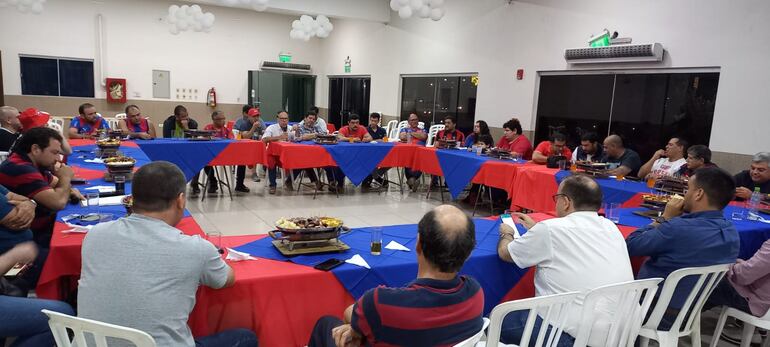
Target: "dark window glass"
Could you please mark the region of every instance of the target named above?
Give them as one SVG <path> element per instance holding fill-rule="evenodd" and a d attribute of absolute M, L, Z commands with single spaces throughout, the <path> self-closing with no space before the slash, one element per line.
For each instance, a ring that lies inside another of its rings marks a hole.
<path fill-rule="evenodd" d="M 346 125 L 348 121 L 348 114 L 355 113 L 361 117 L 361 124 L 367 124 L 368 120 L 370 99 L 370 92 L 371 80 L 367 77 L 345 77 L 343 78 L 330 78 L 329 97 L 329 113 L 330 121 L 339 128 Z"/>
<path fill-rule="evenodd" d="M 59 96 L 58 71 L 57 59 L 30 57 L 20 57 L 21 81 L 23 95 L 46 95 Z"/>
<path fill-rule="evenodd" d="M 403 83 L 402 90 L 401 120 L 407 120 L 410 113 L 416 113 L 422 122 L 426 123 L 426 128 L 433 120 L 436 77 L 403 77 Z"/>
<path fill-rule="evenodd" d="M 476 95 L 477 88 L 472 82 L 471 76 L 440 76 L 436 77 L 402 77 L 401 120 L 407 120 L 410 113 L 416 113 L 425 124 L 426 129 L 432 124 L 443 124 L 443 119 L 448 116 L 456 117 L 457 129 L 467 134 L 471 132 L 475 121 Z"/>
<path fill-rule="evenodd" d="M 60 96 L 86 97 L 94 97 L 94 79 L 93 62 L 89 61 L 80 61 L 59 59 L 59 74 Z"/>

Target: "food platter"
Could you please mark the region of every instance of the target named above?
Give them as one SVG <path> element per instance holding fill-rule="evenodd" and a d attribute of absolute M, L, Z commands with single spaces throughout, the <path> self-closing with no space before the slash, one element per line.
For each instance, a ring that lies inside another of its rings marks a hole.
<path fill-rule="evenodd" d="M 188 141 L 211 141 L 214 137 L 214 131 L 206 130 L 202 130 L 193 129 L 184 131 L 185 137 Z"/>
<path fill-rule="evenodd" d="M 314 141 L 316 144 L 325 145 L 333 145 L 338 143 L 338 141 L 337 136 L 329 134 L 319 134 L 315 137 Z"/>
<path fill-rule="evenodd" d="M 329 217 L 297 217 L 293 218 L 281 218 L 275 223 L 276 230 L 268 232 L 269 236 L 273 239 L 272 243 L 281 253 L 288 256 L 292 255 L 334 252 L 343 251 L 350 248 L 339 240 L 339 236 L 350 232 L 350 229 L 343 225 L 343 221 L 337 218 Z"/>

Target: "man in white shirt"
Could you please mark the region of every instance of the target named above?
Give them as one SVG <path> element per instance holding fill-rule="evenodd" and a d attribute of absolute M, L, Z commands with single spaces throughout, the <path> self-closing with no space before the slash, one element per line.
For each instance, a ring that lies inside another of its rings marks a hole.
<path fill-rule="evenodd" d="M 601 189 L 592 178 L 582 175 L 574 175 L 563 180 L 554 196 L 558 218 L 551 219 L 536 223 L 527 215 L 515 214 L 528 231 L 514 240 L 512 228 L 504 224 L 500 225 L 500 240 L 498 244 L 498 254 L 503 261 L 512 262 L 521 268 L 536 266 L 535 281 L 536 296 L 542 296 L 576 291 L 583 292 L 605 285 L 634 280 L 625 240 L 616 225 L 597 214 L 603 198 Z M 508 344 L 520 342 L 528 314 L 527 310 L 508 314 L 503 321 L 501 341 Z M 611 297 L 596 307 L 596 319 L 589 341 L 589 345 L 603 345 L 607 332 L 600 332 L 601 321 L 610 319 L 614 311 Z M 572 346 L 580 324 L 580 311 L 578 307 L 567 316 L 559 345 Z M 533 336 L 538 333 L 542 321 L 538 316 Z M 582 303 L 581 297 L 576 304 Z"/>
<path fill-rule="evenodd" d="M 656 151 L 652 158 L 639 169 L 638 177 L 644 178 L 651 176 L 657 179 L 666 176 L 672 176 L 678 172 L 682 165 L 686 165 L 686 160 L 685 156 L 688 144 L 684 139 L 674 137 L 669 140 L 665 148 L 660 150 Z"/>
<path fill-rule="evenodd" d="M 15 108 L 8 106 L 2 106 L 0 109 L 0 151 L 9 152 L 13 144 L 19 136 L 22 129 L 21 123 L 19 120 L 19 111 Z"/>

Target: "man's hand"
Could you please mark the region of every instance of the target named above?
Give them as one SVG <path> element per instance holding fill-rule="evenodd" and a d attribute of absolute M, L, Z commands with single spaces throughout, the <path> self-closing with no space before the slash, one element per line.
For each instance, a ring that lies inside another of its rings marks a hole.
<path fill-rule="evenodd" d="M 33 241 L 29 241 L 18 244 L 13 248 L 6 253 L 9 257 L 17 263 L 24 264 L 32 263 L 35 259 L 37 257 L 38 251 L 37 247 Z"/>
<path fill-rule="evenodd" d="M 71 197 L 75 198 L 79 201 L 81 201 L 85 200 L 85 198 L 79 190 L 75 188 L 71 188 L 70 195 Z"/>
<path fill-rule="evenodd" d="M 185 130 L 189 130 L 189 119 L 184 119 L 179 121 L 183 129 Z"/>
<path fill-rule="evenodd" d="M 8 201 L 9 204 L 17 206 L 3 218 L 0 223 L 12 230 L 26 230 L 31 224 L 35 215 L 35 205 L 30 201 L 26 201 L 22 202 L 18 201 Z"/>
<path fill-rule="evenodd" d="M 680 198 L 671 198 L 667 204 L 666 203 L 665 209 L 662 216 L 667 220 L 677 217 L 683 214 L 684 199 Z"/>
<path fill-rule="evenodd" d="M 61 165 L 59 168 L 54 171 L 54 175 L 60 179 L 65 178 L 70 178 L 74 177 L 74 170 L 69 166 L 65 165 Z"/>
<path fill-rule="evenodd" d="M 525 214 L 516 212 L 517 213 L 512 213 L 512 215 L 518 217 L 521 224 L 528 230 L 532 228 L 536 223 L 531 217 Z"/>
<path fill-rule="evenodd" d="M 745 187 L 737 187 L 735 193 L 736 197 L 742 198 L 747 200 L 751 198 L 752 191 Z"/>
<path fill-rule="evenodd" d="M 259 127 L 261 123 L 259 120 L 255 120 L 254 123 L 252 123 L 251 131 L 257 130 Z"/>
<path fill-rule="evenodd" d="M 147 133 L 140 133 L 139 132 L 138 137 L 145 140 L 151 139 L 153 137 L 149 134 Z"/>
<path fill-rule="evenodd" d="M 654 153 L 653 157 L 655 160 L 659 159 L 664 156 L 665 156 L 665 150 L 661 149 L 659 150 L 658 150 Z"/>
<path fill-rule="evenodd" d="M 332 336 L 334 340 L 337 347 L 360 346 L 362 341 L 361 340 L 361 335 L 354 331 L 350 324 L 345 324 L 332 329 Z"/>
<path fill-rule="evenodd" d="M 283 141 L 287 141 L 288 139 L 288 133 L 281 133 L 281 135 L 279 135 L 278 139 Z"/>
<path fill-rule="evenodd" d="M 515 232 L 513 228 L 510 226 L 504 223 L 501 223 L 499 227 L 499 233 L 501 237 L 506 234 L 513 236 L 514 232 Z"/>

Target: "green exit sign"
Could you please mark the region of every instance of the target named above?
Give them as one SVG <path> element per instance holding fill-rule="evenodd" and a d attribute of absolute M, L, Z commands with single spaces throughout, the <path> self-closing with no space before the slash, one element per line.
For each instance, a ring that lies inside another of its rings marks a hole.
<path fill-rule="evenodd" d="M 279 61 L 285 63 L 290 63 L 292 59 L 292 58 L 291 54 L 287 54 L 281 53 L 283 54 L 279 54 Z"/>

